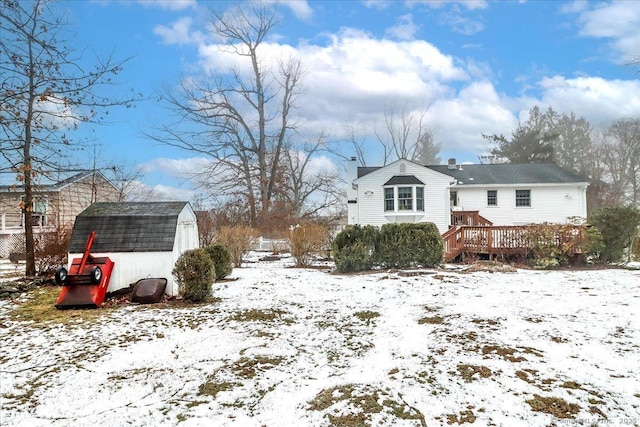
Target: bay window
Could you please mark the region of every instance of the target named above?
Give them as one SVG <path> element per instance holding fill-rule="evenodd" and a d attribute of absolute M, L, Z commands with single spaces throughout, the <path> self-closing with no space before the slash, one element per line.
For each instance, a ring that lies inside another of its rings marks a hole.
<path fill-rule="evenodd" d="M 384 208 L 385 212 L 424 212 L 424 186 L 393 186 L 393 187 L 384 187 Z"/>

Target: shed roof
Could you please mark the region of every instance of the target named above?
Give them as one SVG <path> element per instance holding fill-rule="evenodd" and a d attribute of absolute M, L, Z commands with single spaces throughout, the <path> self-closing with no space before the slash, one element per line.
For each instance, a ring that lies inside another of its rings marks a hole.
<path fill-rule="evenodd" d="M 176 234 L 178 216 L 189 202 L 99 202 L 93 204 L 78 215 L 75 222 L 69 246 L 69 253 L 79 253 L 83 252 L 88 237 L 93 230 L 96 234 L 91 251 L 96 252 L 157 252 L 172 251 Z"/>

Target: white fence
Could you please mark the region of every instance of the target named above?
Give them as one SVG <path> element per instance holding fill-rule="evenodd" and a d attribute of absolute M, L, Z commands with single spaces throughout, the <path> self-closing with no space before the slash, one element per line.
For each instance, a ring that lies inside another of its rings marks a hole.
<path fill-rule="evenodd" d="M 286 252 L 290 251 L 290 245 L 288 239 L 269 239 L 261 237 L 254 239 L 251 249 L 255 251 L 268 252 L 272 252 L 277 253 Z"/>

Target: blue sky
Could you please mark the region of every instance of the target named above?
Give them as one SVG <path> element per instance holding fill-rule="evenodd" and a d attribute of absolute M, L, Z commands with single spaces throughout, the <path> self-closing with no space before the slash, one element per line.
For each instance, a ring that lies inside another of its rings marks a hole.
<path fill-rule="evenodd" d="M 348 123 L 363 131 L 382 121 L 385 102 L 397 101 L 428 109 L 427 117 L 442 148 L 441 158 L 455 157 L 460 161 L 477 162 L 477 156 L 491 148 L 481 134 L 509 133 L 534 105 L 586 117 L 596 127 L 604 127 L 620 117 L 640 117 L 640 68 L 624 65 L 640 54 L 640 1 L 601 2 L 521 1 L 310 1 L 274 1 L 283 20 L 265 46 L 275 55 L 296 55 L 305 66 L 305 93 L 301 96 L 299 113 L 309 134 L 328 130 L 335 141 L 345 140 L 344 128 Z M 221 10 L 235 2 L 188 0 L 125 0 L 73 1 L 61 1 L 75 32 L 74 45 L 95 50 L 100 56 L 113 53 L 116 58 L 131 57 L 113 93 L 134 89 L 146 98 L 133 110 L 113 110 L 110 125 L 91 128 L 92 135 L 103 144 L 105 161 L 145 167 L 142 184 L 166 198 L 192 198 L 195 192 L 186 172 L 196 170 L 205 160 L 190 153 L 153 143 L 141 135 L 154 123 L 171 120 L 153 92 L 163 86 L 177 86 L 181 79 L 223 66 L 216 44 L 206 31 L 211 6 Z M 332 167 L 330 158 L 317 160 L 317 167 Z M 372 149 L 371 166 L 380 160 Z M 345 155 L 349 155 L 348 144 L 344 143 Z"/>

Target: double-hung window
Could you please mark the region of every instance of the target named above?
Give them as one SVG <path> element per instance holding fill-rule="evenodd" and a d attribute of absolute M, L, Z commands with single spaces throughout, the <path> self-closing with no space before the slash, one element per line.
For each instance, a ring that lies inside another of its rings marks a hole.
<path fill-rule="evenodd" d="M 398 187 L 398 210 L 403 211 L 413 211 L 413 187 Z"/>
<path fill-rule="evenodd" d="M 384 191 L 384 203 L 385 211 L 394 211 L 395 209 L 395 201 L 394 188 L 390 187 L 392 188 L 385 188 Z"/>
<path fill-rule="evenodd" d="M 497 198 L 497 190 L 487 190 L 487 206 L 496 206 L 498 205 Z"/>
<path fill-rule="evenodd" d="M 416 210 L 419 211 L 424 211 L 424 187 L 415 187 L 416 193 Z"/>
<path fill-rule="evenodd" d="M 515 199 L 515 206 L 518 207 L 531 207 L 531 191 L 529 190 L 516 190 Z"/>

